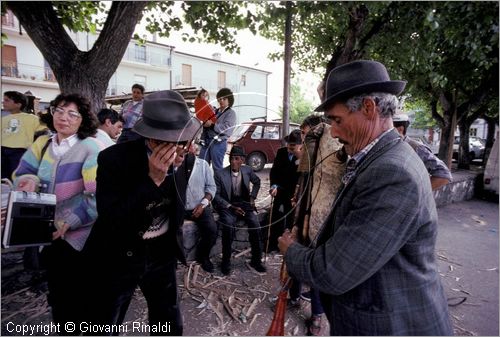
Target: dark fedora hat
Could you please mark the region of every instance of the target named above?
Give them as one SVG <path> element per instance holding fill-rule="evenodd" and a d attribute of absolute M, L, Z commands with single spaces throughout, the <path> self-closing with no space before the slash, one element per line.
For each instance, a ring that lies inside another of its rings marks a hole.
<path fill-rule="evenodd" d="M 238 156 L 245 157 L 246 155 L 243 148 L 240 146 L 233 146 L 229 154 L 230 158 L 232 156 Z"/>
<path fill-rule="evenodd" d="M 302 144 L 301 131 L 298 129 L 290 132 L 290 134 L 284 137 L 285 142 L 286 142 L 289 144 Z"/>
<path fill-rule="evenodd" d="M 153 93 L 144 98 L 142 117 L 134 125 L 133 130 L 140 135 L 149 138 L 170 142 L 189 141 L 200 129 L 200 122 L 195 118 L 191 117 L 189 110 L 184 99 L 180 93 L 170 90 L 165 90 Z"/>
<path fill-rule="evenodd" d="M 382 92 L 398 95 L 404 90 L 407 81 L 390 80 L 387 70 L 384 65 L 379 62 L 367 60 L 358 60 L 337 67 L 331 70 L 326 81 L 325 99 L 323 103 L 316 108 L 315 111 L 324 111 L 326 106 L 340 100 L 345 100 L 351 97 L 365 93 Z"/>

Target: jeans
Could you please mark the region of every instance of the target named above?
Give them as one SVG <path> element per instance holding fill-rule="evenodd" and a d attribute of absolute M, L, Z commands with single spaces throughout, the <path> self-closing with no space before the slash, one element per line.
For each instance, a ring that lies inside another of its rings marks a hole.
<path fill-rule="evenodd" d="M 226 150 L 227 144 L 227 140 L 222 140 L 218 141 L 213 139 L 206 141 L 204 146 L 201 147 L 199 155 L 199 158 L 203 159 L 213 166 L 214 171 L 218 170 L 223 168 L 223 162 Z"/>

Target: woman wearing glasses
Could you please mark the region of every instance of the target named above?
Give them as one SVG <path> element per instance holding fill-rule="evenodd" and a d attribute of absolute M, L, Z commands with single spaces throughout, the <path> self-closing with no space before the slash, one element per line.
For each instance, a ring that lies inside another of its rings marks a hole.
<path fill-rule="evenodd" d="M 87 99 L 77 94 L 60 94 L 51 103 L 49 110 L 51 114 L 47 119 L 49 129 L 53 132 L 52 136 L 44 135 L 39 137 L 22 157 L 19 165 L 14 174 L 14 185 L 17 190 L 55 194 L 57 199 L 55 219 L 56 231 L 52 233 L 53 243 L 43 249 L 42 257 L 46 263 L 49 294 L 48 301 L 52 309 L 54 323 L 78 322 L 83 308 L 80 296 L 84 287 L 81 276 L 82 262 L 81 251 L 86 241 L 97 215 L 95 194 L 96 182 L 97 156 L 102 147 L 92 135 L 96 134 L 97 124 L 95 116 L 90 110 L 90 103 Z M 73 331 L 61 331 L 63 335 Z"/>

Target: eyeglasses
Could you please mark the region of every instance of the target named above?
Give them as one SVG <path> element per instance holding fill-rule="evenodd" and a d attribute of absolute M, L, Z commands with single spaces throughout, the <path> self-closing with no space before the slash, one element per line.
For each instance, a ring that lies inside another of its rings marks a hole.
<path fill-rule="evenodd" d="M 78 119 L 82 118 L 81 114 L 79 112 L 72 110 L 67 110 L 67 111 L 59 107 L 52 107 L 51 106 L 50 111 L 53 117 L 59 118 L 63 117 L 64 114 L 67 114 L 69 120 L 73 122 L 77 121 Z"/>

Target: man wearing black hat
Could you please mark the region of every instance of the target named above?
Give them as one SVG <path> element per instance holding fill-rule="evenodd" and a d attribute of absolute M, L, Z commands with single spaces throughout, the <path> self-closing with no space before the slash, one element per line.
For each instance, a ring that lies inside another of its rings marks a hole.
<path fill-rule="evenodd" d="M 252 256 L 250 266 L 259 272 L 265 272 L 266 268 L 261 264 L 262 253 L 260 229 L 260 225 L 255 210 L 255 202 L 260 186 L 260 179 L 249 166 L 242 166 L 245 159 L 244 149 L 239 146 L 233 146 L 229 155 L 230 165 L 221 170 L 215 171 L 215 180 L 217 188 L 216 196 L 213 201 L 220 217 L 219 220 L 222 226 L 222 259 L 221 270 L 224 275 L 229 275 L 231 268 L 232 243 L 235 230 L 234 227 L 238 219 L 244 219 L 249 231 L 249 238 Z M 253 184 L 250 190 L 250 182 Z"/>
<path fill-rule="evenodd" d="M 186 193 L 187 175 L 183 166 L 173 169 L 173 163 L 177 154 L 187 150 L 188 143 L 200 128 L 200 123 L 194 118 L 190 118 L 189 110 L 182 96 L 176 92 L 168 90 L 154 93 L 144 99 L 142 118 L 135 123 L 133 130 L 142 138 L 117 144 L 102 151 L 98 156 L 97 185 L 96 193 L 98 217 L 85 247 L 92 274 L 90 282 L 93 303 L 89 304 L 89 312 L 93 314 L 92 323 L 118 326 L 122 323 L 135 290 L 138 284 L 148 304 L 149 326 L 154 328 L 153 334 L 182 335 L 182 323 L 176 286 L 176 268 L 177 260 L 185 263 L 183 250 L 181 225 L 184 219 L 184 206 Z"/>
<path fill-rule="evenodd" d="M 331 136 L 339 138 L 349 156 L 342 185 L 330 212 L 310 248 L 294 242 L 291 233 L 287 231 L 279 238 L 279 247 L 285 258 L 288 274 L 318 290 L 329 322 L 331 335 L 452 335 L 453 331 L 449 317 L 447 302 L 437 268 L 435 253 L 437 214 L 429 179 L 423 163 L 412 149 L 393 128 L 392 118 L 398 106 L 397 96 L 404 90 L 405 81 L 391 81 L 384 65 L 374 61 L 356 61 L 333 68 L 326 82 L 326 99 L 316 110 L 325 112 L 325 117 L 331 121 Z"/>
<path fill-rule="evenodd" d="M 273 165 L 270 171 L 270 195 L 275 198 L 273 200 L 272 219 L 269 240 L 269 251 L 278 250 L 277 243 L 277 239 L 283 232 L 285 228 L 291 229 L 293 225 L 293 221 L 294 213 L 292 209 L 291 199 L 293 198 L 299 176 L 297 171 L 298 163 L 302 153 L 302 139 L 300 130 L 292 130 L 284 139 L 288 146 L 278 149 Z"/>

